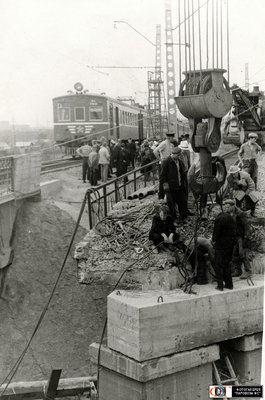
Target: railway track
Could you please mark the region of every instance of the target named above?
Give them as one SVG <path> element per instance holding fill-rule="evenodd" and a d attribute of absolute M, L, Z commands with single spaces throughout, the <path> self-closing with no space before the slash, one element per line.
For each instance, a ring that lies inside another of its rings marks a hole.
<path fill-rule="evenodd" d="M 42 163 L 41 172 L 41 174 L 43 174 L 60 171 L 72 168 L 78 166 L 82 165 L 82 159 L 78 158 L 78 159 L 69 158 L 69 159 L 46 161 Z M 230 168 L 228 167 L 234 163 L 232 162 L 236 162 L 238 149 L 221 154 L 223 158 L 224 157 L 226 161 L 227 167 Z"/>
<path fill-rule="evenodd" d="M 41 174 L 51 173 L 52 172 L 56 172 L 72 168 L 77 166 L 82 165 L 82 159 L 78 158 L 78 159 L 69 158 L 69 159 L 58 160 L 48 161 L 42 162 L 41 170 Z"/>

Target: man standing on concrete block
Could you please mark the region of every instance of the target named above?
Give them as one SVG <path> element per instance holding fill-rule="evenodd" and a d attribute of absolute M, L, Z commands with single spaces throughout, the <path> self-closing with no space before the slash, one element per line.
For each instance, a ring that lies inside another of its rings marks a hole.
<path fill-rule="evenodd" d="M 161 164 L 165 159 L 171 155 L 171 151 L 173 147 L 172 141 L 174 140 L 174 133 L 170 132 L 169 131 L 166 135 L 166 139 L 159 144 L 154 150 L 153 153 L 156 158 L 160 160 L 159 171 L 159 176 L 161 172 Z M 160 182 L 159 187 L 158 198 L 160 199 L 164 199 L 165 193 L 162 185 Z"/>
<path fill-rule="evenodd" d="M 233 252 L 234 247 L 236 243 L 236 223 L 233 217 L 225 211 L 228 206 L 225 204 L 224 209 L 225 212 L 221 212 L 216 218 L 213 232 L 212 239 L 215 251 L 215 270 L 217 282 L 217 290 L 223 291 L 223 282 L 225 282 L 225 288 L 229 289 L 233 289 L 233 284 L 231 270 L 231 264 Z"/>
<path fill-rule="evenodd" d="M 250 261 L 247 254 L 246 255 L 245 243 L 248 233 L 248 224 L 246 220 L 245 213 L 240 210 L 240 209 L 236 207 L 234 199 L 226 199 L 223 204 L 225 208 L 225 211 L 233 217 L 236 223 L 236 243 L 233 250 L 232 265 L 232 276 L 236 277 L 240 275 L 240 279 L 247 279 L 251 274 L 251 268 Z M 244 267 L 244 271 L 242 274 L 242 263 Z"/>
<path fill-rule="evenodd" d="M 176 218 L 176 205 L 178 205 L 178 208 L 181 222 L 185 220 L 189 214 L 187 200 L 186 192 L 187 178 L 185 172 L 185 168 L 184 164 L 182 160 L 182 154 L 181 149 L 177 147 L 173 147 L 171 151 L 171 155 L 164 160 L 162 164 L 162 168 L 160 178 L 160 183 L 163 187 L 166 194 L 167 202 L 171 215 L 174 221 Z"/>

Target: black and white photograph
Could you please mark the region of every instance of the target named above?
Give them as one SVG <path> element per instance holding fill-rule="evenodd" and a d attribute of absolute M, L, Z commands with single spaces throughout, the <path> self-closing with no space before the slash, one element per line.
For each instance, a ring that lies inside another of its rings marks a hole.
<path fill-rule="evenodd" d="M 174 400 L 262 398 L 265 381 L 265 353 L 263 348 L 265 233 L 265 1 L 259 0 L 1 0 L 0 5 L 0 262 L 0 400 L 56 400 Z"/>

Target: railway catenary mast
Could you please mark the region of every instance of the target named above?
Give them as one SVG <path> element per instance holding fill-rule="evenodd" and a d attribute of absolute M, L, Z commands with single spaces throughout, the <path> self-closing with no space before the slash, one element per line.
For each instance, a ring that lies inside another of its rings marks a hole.
<path fill-rule="evenodd" d="M 176 108 L 174 97 L 175 97 L 175 70 L 174 61 L 173 38 L 172 21 L 171 4 L 171 0 L 165 0 L 165 22 L 166 44 L 166 64 L 167 86 L 167 98 L 168 114 L 169 132 L 174 133 L 175 135 L 177 127 Z"/>
<path fill-rule="evenodd" d="M 148 71 L 148 136 L 154 138 L 163 138 L 163 132 L 168 129 L 167 117 L 165 112 L 166 108 L 165 101 L 164 89 L 164 85 L 162 73 L 161 60 L 161 25 L 157 24 L 156 27 L 155 59 L 155 71 Z"/>

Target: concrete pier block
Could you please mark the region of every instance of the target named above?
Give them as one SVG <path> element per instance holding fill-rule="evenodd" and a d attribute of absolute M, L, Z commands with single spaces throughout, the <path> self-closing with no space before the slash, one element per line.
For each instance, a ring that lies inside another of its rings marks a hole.
<path fill-rule="evenodd" d="M 202 348 L 142 362 L 138 362 L 127 357 L 104 346 L 101 348 L 99 384 L 99 400 L 159 400 L 163 399 L 178 400 L 180 399 L 185 400 L 204 399 L 208 398 L 208 386 L 212 384 L 212 362 L 219 359 L 219 346 L 214 345 Z M 99 346 L 93 343 L 90 347 L 90 355 L 93 361 L 97 363 L 98 351 Z"/>
<path fill-rule="evenodd" d="M 180 290 L 164 291 L 158 290 L 137 292 L 123 291 L 116 291 L 108 296 L 108 346 L 112 349 L 120 352 L 138 361 L 142 361 L 199 347 L 262 331 L 263 325 L 263 276 L 253 276 L 254 286 L 248 286 L 247 281 L 235 281 L 234 290 L 215 291 L 214 285 L 200 286 L 193 285 L 193 290 L 197 291 L 197 294 L 187 294 Z"/>
<path fill-rule="evenodd" d="M 260 385 L 261 383 L 261 375 L 262 353 L 262 332 L 256 334 L 247 336 L 229 341 L 225 345 L 229 347 L 229 351 L 232 357 L 234 368 L 238 376 L 239 382 L 247 385 L 251 385 L 255 384 Z"/>

